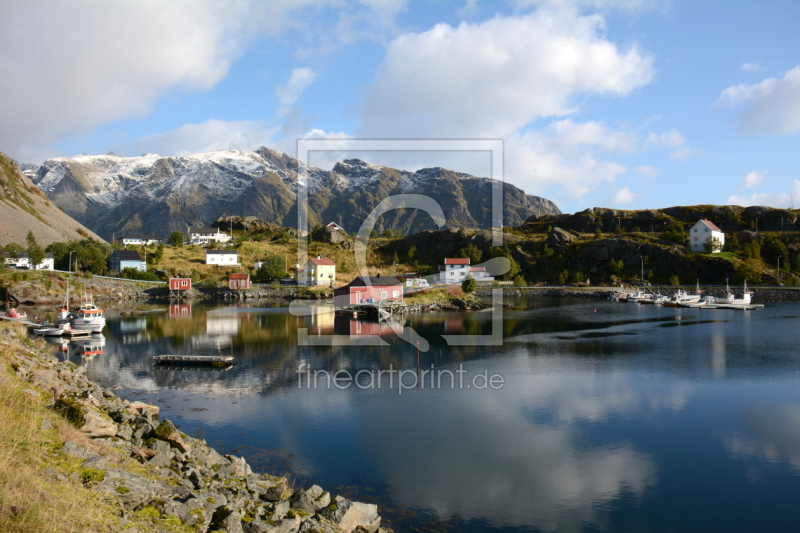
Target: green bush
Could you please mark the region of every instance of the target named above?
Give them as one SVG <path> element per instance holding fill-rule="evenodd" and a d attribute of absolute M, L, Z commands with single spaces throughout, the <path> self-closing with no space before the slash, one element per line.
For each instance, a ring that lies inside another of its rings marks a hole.
<path fill-rule="evenodd" d="M 475 279 L 469 274 L 463 282 L 461 286 L 462 290 L 466 293 L 471 293 L 475 291 L 477 287 L 477 283 Z"/>

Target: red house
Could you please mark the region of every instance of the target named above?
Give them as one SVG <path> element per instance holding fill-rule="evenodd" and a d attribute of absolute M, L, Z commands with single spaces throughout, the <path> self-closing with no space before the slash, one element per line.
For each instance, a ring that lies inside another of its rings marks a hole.
<path fill-rule="evenodd" d="M 243 289 L 249 289 L 251 284 L 250 283 L 250 275 L 247 273 L 234 273 L 229 275 L 229 288 L 234 290 Z"/>
<path fill-rule="evenodd" d="M 403 302 L 403 289 L 402 282 L 395 277 L 379 276 L 371 276 L 369 277 L 358 277 L 345 286 L 338 288 L 334 290 L 334 298 L 336 306 L 342 306 L 378 303 L 387 301 L 396 302 Z"/>
<path fill-rule="evenodd" d="M 190 278 L 169 278 L 169 291 L 184 291 L 191 290 L 192 284 Z"/>

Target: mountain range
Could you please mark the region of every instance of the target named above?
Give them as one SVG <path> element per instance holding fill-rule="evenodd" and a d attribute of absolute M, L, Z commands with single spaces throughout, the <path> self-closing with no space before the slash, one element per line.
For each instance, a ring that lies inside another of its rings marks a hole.
<path fill-rule="evenodd" d="M 254 151 L 224 150 L 182 157 L 167 157 L 151 154 L 127 158 L 114 154 L 53 158 L 40 165 L 23 165 L 24 172 L 53 203 L 73 218 L 104 237 L 135 232 L 166 236 L 172 231 L 186 231 L 188 227 L 207 226 L 221 216 L 254 216 L 282 226 L 296 227 L 298 189 L 304 187 L 308 191 L 309 225 L 334 221 L 349 232 L 355 232 L 372 209 L 387 196 L 405 193 L 424 194 L 436 200 L 444 210 L 448 227 L 491 228 L 491 195 L 493 180 L 439 168 L 427 168 L 411 172 L 350 159 L 337 163 L 331 171 L 304 165 L 286 154 L 262 147 Z M 549 200 L 528 194 L 513 185 L 503 183 L 504 226 L 518 226 L 532 215 L 560 214 L 560 210 Z M 420 210 L 390 211 L 377 222 L 376 230 L 392 229 L 406 234 L 436 228 L 429 216 Z"/>
<path fill-rule="evenodd" d="M 27 234 L 30 230 L 40 245 L 45 246 L 53 242 L 79 240 L 86 238 L 101 240 L 98 236 L 68 216 L 54 205 L 22 172 L 16 163 L 4 154 L 0 152 L 0 246 L 13 242 L 25 246 Z"/>

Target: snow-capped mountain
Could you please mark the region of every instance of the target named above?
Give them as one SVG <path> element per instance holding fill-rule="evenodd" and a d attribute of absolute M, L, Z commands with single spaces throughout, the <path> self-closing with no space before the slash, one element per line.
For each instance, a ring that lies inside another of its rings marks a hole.
<path fill-rule="evenodd" d="M 450 226 L 485 228 L 490 226 L 492 180 L 438 168 L 423 169 L 416 172 L 403 171 L 351 159 L 336 164 L 332 171 L 301 165 L 296 159 L 261 146 L 256 152 L 226 150 L 181 157 L 167 157 L 151 154 L 126 158 L 115 154 L 49 159 L 40 166 L 25 165 L 25 174 L 63 211 L 106 238 L 128 232 L 145 232 L 164 236 L 175 230 L 184 231 L 191 226 L 204 226 L 224 215 L 251 215 L 285 226 L 296 226 L 298 186 L 308 191 L 310 225 L 334 220 L 350 232 L 356 232 L 367 214 L 386 196 L 403 193 L 426 194 L 438 201 L 444 210 Z M 533 214 L 559 214 L 558 208 L 550 200 L 528 195 L 510 184 L 504 184 L 505 225 L 519 225 Z M 395 211 L 382 217 L 378 224 L 379 231 L 388 228 L 410 232 L 434 228 L 428 215 L 409 210 L 404 213 Z"/>

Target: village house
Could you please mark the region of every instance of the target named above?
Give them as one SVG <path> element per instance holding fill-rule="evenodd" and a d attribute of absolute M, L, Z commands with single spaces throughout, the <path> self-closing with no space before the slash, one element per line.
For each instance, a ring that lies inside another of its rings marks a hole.
<path fill-rule="evenodd" d="M 120 272 L 125 268 L 134 268 L 138 270 L 145 271 L 146 269 L 146 264 L 142 259 L 138 251 L 134 250 L 115 250 L 111 255 L 109 259 L 109 269 L 112 271 L 116 271 Z"/>
<path fill-rule="evenodd" d="M 332 230 L 344 232 L 344 230 L 341 226 L 334 222 L 331 222 L 329 223 L 325 226 L 332 229 Z"/>
<path fill-rule="evenodd" d="M 229 275 L 229 288 L 233 290 L 245 289 L 249 289 L 251 286 L 250 278 L 250 274 L 246 273 L 233 273 Z"/>
<path fill-rule="evenodd" d="M 360 277 L 356 278 L 346 285 L 334 290 L 334 300 L 336 305 L 340 307 L 351 305 L 355 305 L 388 302 L 396 302 L 401 303 L 403 299 L 403 286 L 401 281 L 395 277 L 381 276 Z"/>
<path fill-rule="evenodd" d="M 714 223 L 706 219 L 700 219 L 690 230 L 690 250 L 696 252 L 704 252 L 706 242 L 714 238 L 718 239 L 718 245 L 713 249 L 711 253 L 717 253 L 722 251 L 725 243 L 725 236 L 721 229 L 717 227 Z"/>
<path fill-rule="evenodd" d="M 27 252 L 20 252 L 16 254 L 16 257 L 12 257 L 10 253 L 4 252 L 2 255 L 5 260 L 5 266 L 17 268 L 25 268 L 29 269 L 31 268 L 29 256 Z M 35 270 L 54 270 L 54 257 L 52 253 L 46 251 L 45 257 L 35 268 Z"/>
<path fill-rule="evenodd" d="M 189 291 L 192 287 L 192 283 L 191 278 L 169 278 L 169 291 Z"/>
<path fill-rule="evenodd" d="M 132 245 L 137 246 L 155 244 L 163 244 L 164 239 L 148 234 L 135 234 L 135 233 L 118 237 L 114 240 L 124 246 Z"/>
<path fill-rule="evenodd" d="M 299 269 L 296 274 L 296 281 L 299 286 L 332 285 L 336 280 L 336 264 L 331 259 L 319 256 L 315 258 L 309 258 L 304 267 Z"/>
<path fill-rule="evenodd" d="M 238 252 L 235 250 L 206 250 L 206 265 L 223 266 L 239 266 L 238 257 Z"/>
<path fill-rule="evenodd" d="M 484 267 L 470 266 L 470 258 L 445 258 L 444 265 L 439 265 L 439 282 L 447 284 L 460 284 L 470 275 L 478 282 L 493 282 L 494 278 Z"/>
<path fill-rule="evenodd" d="M 219 228 L 205 227 L 200 228 L 189 228 L 189 239 L 191 244 L 198 244 L 200 245 L 212 243 L 224 243 L 231 240 L 231 236 L 219 230 Z"/>

